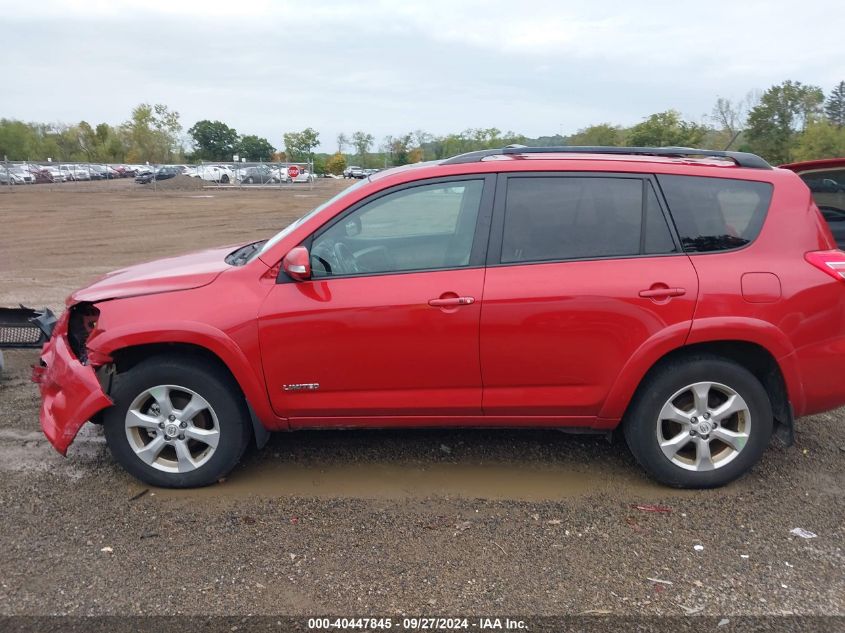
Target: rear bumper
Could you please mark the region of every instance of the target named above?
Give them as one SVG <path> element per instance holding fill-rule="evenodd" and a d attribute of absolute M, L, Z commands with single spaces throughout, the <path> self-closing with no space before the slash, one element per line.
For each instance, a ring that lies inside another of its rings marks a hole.
<path fill-rule="evenodd" d="M 40 424 L 45 435 L 58 452 L 64 455 L 81 427 L 98 412 L 113 404 L 112 400 L 105 394 L 92 367 L 80 363 L 70 348 L 67 337 L 67 311 L 57 323 L 52 337 L 43 347 L 39 365 L 33 367 L 32 380 L 38 384 L 41 395 Z"/>
<path fill-rule="evenodd" d="M 842 362 L 845 357 L 845 335 L 800 348 L 790 355 L 799 369 L 804 393 L 804 401 L 800 409 L 796 406 L 796 417 L 810 415 L 845 406 L 845 385 L 842 378 Z"/>

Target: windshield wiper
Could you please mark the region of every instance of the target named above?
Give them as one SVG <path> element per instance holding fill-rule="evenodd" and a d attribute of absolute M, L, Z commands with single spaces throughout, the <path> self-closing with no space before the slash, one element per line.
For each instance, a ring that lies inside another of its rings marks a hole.
<path fill-rule="evenodd" d="M 225 259 L 226 263 L 233 266 L 241 266 L 249 262 L 251 258 L 266 242 L 266 240 L 255 242 L 239 248 L 228 255 Z"/>

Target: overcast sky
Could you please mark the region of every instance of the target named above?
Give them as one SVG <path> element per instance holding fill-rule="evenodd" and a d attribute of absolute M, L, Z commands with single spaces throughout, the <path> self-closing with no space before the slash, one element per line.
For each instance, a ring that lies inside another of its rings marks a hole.
<path fill-rule="evenodd" d="M 221 119 L 242 134 L 259 134 L 279 148 L 283 132 L 313 127 L 320 132 L 324 151 L 334 150 L 337 133 L 365 130 L 378 137 L 421 129 L 440 134 L 476 127 L 496 127 L 533 136 L 573 132 L 592 123 L 634 124 L 650 113 L 674 108 L 693 120 L 703 120 L 718 96 L 736 99 L 789 78 L 830 88 L 845 77 L 845 14 L 841 1 L 713 0 L 706 2 L 657 1 L 547 2 L 433 0 L 382 2 L 371 0 L 336 2 L 261 0 L 134 0 L 128 3 L 97 0 L 0 0 L 0 38 L 3 80 L 0 86 L 0 117 L 52 122 L 121 123 L 138 102 L 163 103 L 179 112 L 185 129 L 200 119 Z"/>

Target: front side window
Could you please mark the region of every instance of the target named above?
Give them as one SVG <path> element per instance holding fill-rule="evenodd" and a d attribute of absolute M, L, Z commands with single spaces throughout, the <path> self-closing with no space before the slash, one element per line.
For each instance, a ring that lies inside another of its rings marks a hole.
<path fill-rule="evenodd" d="M 345 216 L 315 237 L 311 246 L 312 275 L 316 278 L 344 275 L 399 272 L 463 267 L 469 264 L 484 181 L 479 179 L 422 185 L 397 191 L 377 198 Z"/>
<path fill-rule="evenodd" d="M 652 192 L 649 204 L 644 207 L 644 186 L 651 188 L 650 184 L 639 178 L 609 177 L 532 176 L 509 178 L 507 187 L 501 261 L 505 263 L 549 261 L 668 253 L 674 250 L 673 242 L 661 210 Z M 643 233 L 643 216 L 648 230 Z"/>
<path fill-rule="evenodd" d="M 763 225 L 772 195 L 772 185 L 768 183 L 733 179 L 690 176 L 662 175 L 657 178 L 665 196 L 685 251 L 690 252 L 709 252 L 733 249 L 747 245 L 757 237 Z"/>

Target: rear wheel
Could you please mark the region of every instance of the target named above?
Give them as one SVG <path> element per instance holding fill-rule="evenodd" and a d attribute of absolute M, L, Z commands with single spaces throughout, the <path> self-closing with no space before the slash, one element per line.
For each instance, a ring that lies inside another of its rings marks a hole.
<path fill-rule="evenodd" d="M 229 179 L 228 175 L 225 174 L 221 177 L 220 182 L 223 184 L 227 184 L 229 183 Z"/>
<path fill-rule="evenodd" d="M 665 484 L 678 487 L 703 488 L 721 486 L 743 475 L 760 459 L 772 435 L 773 419 L 768 395 L 758 379 L 743 367 L 721 358 L 709 356 L 698 356 L 666 364 L 647 378 L 631 405 L 623 426 L 626 440 L 636 459 L 651 476 Z"/>
<path fill-rule="evenodd" d="M 112 454 L 130 474 L 151 485 L 174 488 L 204 486 L 215 482 L 228 473 L 237 464 L 249 442 L 249 420 L 245 405 L 230 377 L 223 372 L 199 362 L 178 358 L 151 358 L 117 376 L 111 393 L 115 406 L 107 410 L 104 420 L 105 435 Z"/>

